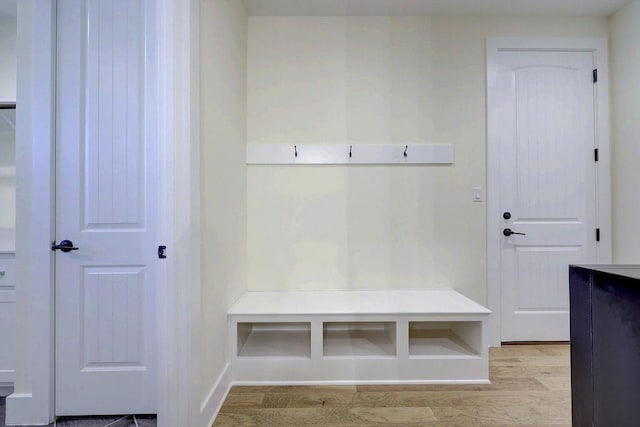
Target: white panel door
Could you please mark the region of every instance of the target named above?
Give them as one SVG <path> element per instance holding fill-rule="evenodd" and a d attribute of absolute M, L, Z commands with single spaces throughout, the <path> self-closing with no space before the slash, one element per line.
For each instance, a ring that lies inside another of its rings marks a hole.
<path fill-rule="evenodd" d="M 501 175 L 500 186 L 501 224 L 502 341 L 569 340 L 569 307 L 568 264 L 596 262 L 596 236 L 595 117 L 593 71 L 593 53 L 587 52 L 501 51 L 496 85 L 500 117 L 504 119 L 499 134 L 501 152 L 500 165 Z M 506 228 L 521 234 L 503 235 Z"/>
<path fill-rule="evenodd" d="M 154 187 L 155 177 L 154 144 L 146 144 L 145 85 L 146 78 L 143 4 L 141 0 L 58 0 L 58 23 L 56 205 L 58 243 L 69 239 L 78 250 L 67 252 L 56 250 L 56 415 L 156 413 L 156 391 L 154 261 L 156 256 L 154 215 L 156 199 Z"/>

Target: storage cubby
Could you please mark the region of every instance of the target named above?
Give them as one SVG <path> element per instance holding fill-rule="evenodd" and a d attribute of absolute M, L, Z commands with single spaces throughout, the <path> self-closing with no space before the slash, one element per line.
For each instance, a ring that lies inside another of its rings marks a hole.
<path fill-rule="evenodd" d="M 410 357 L 479 357 L 482 352 L 482 325 L 480 321 L 462 322 L 433 322 L 413 321 L 409 323 L 409 353 Z"/>
<path fill-rule="evenodd" d="M 396 354 L 396 322 L 325 322 L 323 325 L 323 355 L 326 357 L 339 357 L 343 356 L 348 357 L 358 356 L 367 357 L 394 357 Z"/>
<path fill-rule="evenodd" d="M 229 311 L 230 345 L 233 350 L 233 383 L 246 385 L 267 384 L 356 384 L 378 382 L 384 383 L 485 384 L 489 382 L 488 357 L 485 328 L 489 310 L 451 289 L 434 289 L 423 290 L 291 291 L 248 292 L 239 299 Z"/>
<path fill-rule="evenodd" d="M 279 357 L 302 358 L 310 358 L 311 351 L 310 330 L 310 323 L 301 322 L 267 323 L 253 322 L 255 323 L 237 323 L 237 342 L 238 357 Z"/>

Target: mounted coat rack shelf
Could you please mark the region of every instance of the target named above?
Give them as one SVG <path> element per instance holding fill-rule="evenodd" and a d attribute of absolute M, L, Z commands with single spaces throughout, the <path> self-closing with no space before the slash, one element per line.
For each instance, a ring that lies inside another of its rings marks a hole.
<path fill-rule="evenodd" d="M 411 165 L 426 164 L 440 164 L 449 165 L 454 163 L 454 146 L 450 144 L 314 144 L 298 145 L 294 144 L 247 144 L 247 164 L 254 165 L 329 165 L 352 164 L 368 165 L 379 164 L 407 164 Z"/>

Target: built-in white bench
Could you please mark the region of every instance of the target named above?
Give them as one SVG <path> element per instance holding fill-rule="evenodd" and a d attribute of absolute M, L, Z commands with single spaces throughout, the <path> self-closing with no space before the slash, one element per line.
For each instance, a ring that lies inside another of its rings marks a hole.
<path fill-rule="evenodd" d="M 451 289 L 430 289 L 422 290 L 247 292 L 229 311 L 230 344 L 234 383 L 239 384 L 284 383 L 288 384 L 303 383 L 488 383 L 488 344 L 486 334 L 486 326 L 489 310 Z"/>

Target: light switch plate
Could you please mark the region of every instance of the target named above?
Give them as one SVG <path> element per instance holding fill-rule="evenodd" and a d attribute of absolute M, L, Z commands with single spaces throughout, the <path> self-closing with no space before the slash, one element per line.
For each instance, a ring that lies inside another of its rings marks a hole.
<path fill-rule="evenodd" d="M 473 201 L 476 202 L 482 202 L 483 200 L 483 188 L 481 187 L 474 187 L 473 190 Z"/>

